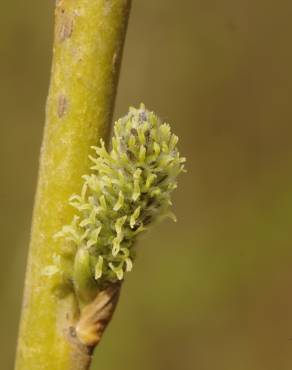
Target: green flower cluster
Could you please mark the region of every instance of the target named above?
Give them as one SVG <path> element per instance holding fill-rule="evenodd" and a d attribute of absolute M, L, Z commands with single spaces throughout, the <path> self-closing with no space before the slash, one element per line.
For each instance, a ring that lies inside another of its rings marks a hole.
<path fill-rule="evenodd" d="M 125 272 L 131 271 L 135 254 L 134 243 L 138 234 L 145 230 L 147 225 L 165 216 L 175 217 L 170 213 L 171 199 L 171 193 L 177 186 L 176 180 L 178 175 L 184 168 L 183 163 L 185 159 L 180 157 L 177 147 L 178 137 L 171 133 L 170 127 L 167 123 L 163 123 L 154 113 L 149 111 L 141 104 L 140 109 L 130 108 L 129 113 L 115 123 L 111 150 L 107 151 L 102 140 L 100 147 L 94 147 L 95 155 L 90 157 L 93 164 L 91 174 L 83 176 L 84 182 L 81 194 L 72 196 L 69 203 L 77 210 L 77 214 L 70 225 L 64 227 L 56 236 L 64 239 L 75 246 L 73 274 L 74 283 L 79 285 L 79 291 L 82 285 L 81 279 L 91 278 L 100 288 L 107 284 L 123 280 Z"/>

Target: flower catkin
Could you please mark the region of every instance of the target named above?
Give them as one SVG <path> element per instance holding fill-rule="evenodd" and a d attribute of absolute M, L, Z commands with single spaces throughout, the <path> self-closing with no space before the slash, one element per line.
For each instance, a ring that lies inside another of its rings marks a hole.
<path fill-rule="evenodd" d="M 141 104 L 140 109 L 130 108 L 129 113 L 115 123 L 111 151 L 107 150 L 102 139 L 99 147 L 93 147 L 95 154 L 89 157 L 92 162 L 91 173 L 82 177 L 84 181 L 80 195 L 71 196 L 70 203 L 76 210 L 76 214 L 71 224 L 64 227 L 56 236 L 62 238 L 73 247 L 72 257 L 74 261 L 73 266 L 73 280 L 82 291 L 82 278 L 89 279 L 96 284 L 97 288 L 101 288 L 108 284 L 123 280 L 125 272 L 131 271 L 135 254 L 134 244 L 137 237 L 152 222 L 165 216 L 175 217 L 170 213 L 171 199 L 171 194 L 177 185 L 176 181 L 178 174 L 184 170 L 183 163 L 185 159 L 180 157 L 177 147 L 178 137 L 171 133 L 170 127 L 167 123 L 163 123 L 153 112 L 149 111 Z"/>

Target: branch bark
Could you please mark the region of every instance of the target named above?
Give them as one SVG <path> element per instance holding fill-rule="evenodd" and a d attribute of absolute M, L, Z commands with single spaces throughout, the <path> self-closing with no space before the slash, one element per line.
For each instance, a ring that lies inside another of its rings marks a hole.
<path fill-rule="evenodd" d="M 39 176 L 34 211 L 22 313 L 15 370 L 86 370 L 90 365 L 92 347 L 81 343 L 76 333 L 76 323 L 79 322 L 79 332 L 84 334 L 84 321 L 80 321 L 80 313 L 74 294 L 69 294 L 64 299 L 53 294 L 47 277 L 44 273 L 45 268 L 52 264 L 52 259 L 60 247 L 60 241 L 53 240 L 53 235 L 72 219 L 73 211 L 68 204 L 69 195 L 80 192 L 81 176 L 88 172 L 90 147 L 98 142 L 101 137 L 107 139 L 110 129 L 124 39 L 126 30 L 131 0 L 58 0 L 56 4 L 55 17 L 55 31 L 51 79 L 47 103 L 45 131 L 41 151 Z M 116 290 L 111 290 L 112 300 L 105 294 L 99 300 L 105 299 L 105 307 L 114 309 L 118 295 Z M 90 310 L 81 317 L 90 317 Z M 95 316 L 100 313 L 93 310 Z"/>

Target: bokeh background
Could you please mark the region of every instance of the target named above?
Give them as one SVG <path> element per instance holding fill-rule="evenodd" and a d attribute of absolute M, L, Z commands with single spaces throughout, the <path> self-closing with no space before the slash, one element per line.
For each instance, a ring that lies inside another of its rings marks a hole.
<path fill-rule="evenodd" d="M 139 256 L 133 273 L 128 276 L 117 313 L 97 352 L 93 369 L 162 370 L 287 370 L 292 368 L 292 129 L 292 68 L 291 25 L 292 3 L 288 0 L 183 0 L 134 0 L 127 38 L 115 113 L 116 117 L 124 114 L 129 106 L 143 102 L 172 124 L 174 131 L 179 135 L 181 152 L 188 158 L 188 173 L 182 176 L 175 198 L 175 209 L 179 223 L 163 222 L 139 241 Z M 50 69 L 53 28 L 53 1 L 3 1 L 0 16 L 0 71 L 1 143 L 0 286 L 0 355 L 1 369 L 11 370 L 13 366 L 31 218 Z"/>

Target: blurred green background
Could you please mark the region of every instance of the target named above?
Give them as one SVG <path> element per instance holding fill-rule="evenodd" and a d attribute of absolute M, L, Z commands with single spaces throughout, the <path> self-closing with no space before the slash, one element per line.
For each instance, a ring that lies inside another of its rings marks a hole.
<path fill-rule="evenodd" d="M 156 227 L 139 241 L 139 257 L 124 286 L 120 304 L 113 321 L 97 351 L 93 369 L 121 370 L 289 370 L 292 365 L 292 182 L 292 126 L 292 92 L 291 1 L 247 0 L 146 0 L 134 0 L 123 61 L 115 117 L 123 115 L 130 105 L 136 105 L 142 101 L 172 124 L 174 131 L 179 135 L 181 152 L 188 158 L 188 173 L 182 176 L 175 198 L 175 210 L 179 220 L 176 225 L 168 221 Z M 19 318 L 30 225 L 44 117 L 44 110 L 50 72 L 54 1 L 6 1 L 1 5 L 0 22 L 1 175 L 0 192 L 1 201 L 0 312 L 0 347 L 1 369 L 12 369 Z"/>

